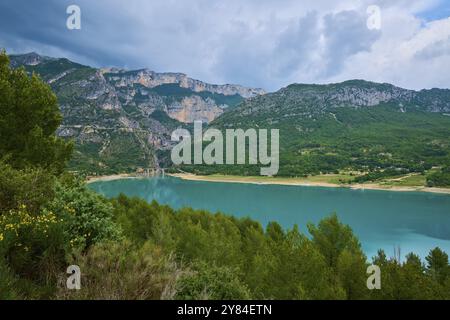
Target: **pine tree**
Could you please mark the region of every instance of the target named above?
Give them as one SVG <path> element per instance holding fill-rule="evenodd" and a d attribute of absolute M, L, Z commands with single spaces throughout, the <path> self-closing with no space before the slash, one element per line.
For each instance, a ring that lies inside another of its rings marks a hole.
<path fill-rule="evenodd" d="M 4 51 L 0 53 L 0 160 L 5 161 L 15 168 L 21 169 L 30 166 L 36 166 L 57 173 L 61 173 L 70 157 L 73 145 L 55 136 L 55 132 L 62 120 L 56 97 L 48 86 L 35 74 L 29 76 L 24 68 L 12 69 L 7 55 Z"/>

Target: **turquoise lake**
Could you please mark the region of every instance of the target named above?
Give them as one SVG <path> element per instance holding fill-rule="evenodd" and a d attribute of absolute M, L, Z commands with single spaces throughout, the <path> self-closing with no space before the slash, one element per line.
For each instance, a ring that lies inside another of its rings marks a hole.
<path fill-rule="evenodd" d="M 192 181 L 170 177 L 144 179 L 125 179 L 110 181 L 101 181 L 90 184 L 91 188 L 108 197 L 113 197 L 121 193 L 142 198 L 148 201 L 156 200 L 160 203 L 169 205 L 175 208 L 188 207 L 208 210 L 214 212 L 220 211 L 238 217 L 248 216 L 265 225 L 270 221 L 276 221 L 286 228 L 290 228 L 296 223 L 303 232 L 307 233 L 306 225 L 310 222 L 315 223 L 335 212 L 341 221 L 351 226 L 361 242 L 366 255 L 370 258 L 381 248 L 385 250 L 388 256 L 393 256 L 394 247 L 400 247 L 402 256 L 412 251 L 425 258 L 429 250 L 437 246 L 450 254 L 450 195 L 419 192 L 398 192 L 371 190 L 355 190 L 340 188 L 270 185 Z"/>

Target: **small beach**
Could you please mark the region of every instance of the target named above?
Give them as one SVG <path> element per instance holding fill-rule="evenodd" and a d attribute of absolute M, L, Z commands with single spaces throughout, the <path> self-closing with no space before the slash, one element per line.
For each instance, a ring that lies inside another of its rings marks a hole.
<path fill-rule="evenodd" d="M 420 186 L 387 186 L 375 183 L 359 184 L 341 184 L 318 181 L 310 181 L 306 178 L 296 178 L 274 177 L 234 176 L 216 175 L 204 176 L 186 173 L 177 173 L 168 175 L 186 180 L 200 181 L 217 182 L 242 183 L 261 184 L 287 185 L 302 186 L 324 187 L 337 188 L 346 188 L 358 190 L 368 189 L 369 190 L 378 190 L 402 192 L 426 192 L 450 194 L 450 188 L 435 188 Z"/>

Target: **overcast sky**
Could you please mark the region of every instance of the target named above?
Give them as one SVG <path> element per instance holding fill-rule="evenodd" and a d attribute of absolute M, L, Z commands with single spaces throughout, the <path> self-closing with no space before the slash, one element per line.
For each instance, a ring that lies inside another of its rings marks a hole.
<path fill-rule="evenodd" d="M 115 66 L 133 69 L 146 68 L 161 72 L 183 72 L 194 78 L 213 83 L 235 83 L 273 91 L 292 83 L 326 83 L 358 78 L 380 82 L 388 82 L 406 88 L 418 89 L 435 87 L 450 88 L 450 0 L 253 0 L 43 0 L 39 1 L 19 0 L 0 0 L 0 47 L 6 48 L 8 53 L 23 53 L 33 51 L 49 56 L 66 57 L 78 62 L 95 66 Z M 81 9 L 81 30 L 67 30 L 66 25 L 66 7 L 76 3 Z M 381 18 L 379 28 L 366 26 L 369 15 L 366 10 L 371 4 L 380 7 Z"/>

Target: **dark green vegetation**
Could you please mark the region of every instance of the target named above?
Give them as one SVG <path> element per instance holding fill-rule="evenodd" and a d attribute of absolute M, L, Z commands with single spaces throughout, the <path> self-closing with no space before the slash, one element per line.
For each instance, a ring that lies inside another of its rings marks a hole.
<path fill-rule="evenodd" d="M 250 298 L 297 299 L 450 299 L 450 266 L 447 254 L 437 248 L 432 250 L 424 263 L 415 254 L 409 254 L 404 262 L 387 258 L 382 250 L 372 261 L 381 267 L 382 290 L 369 291 L 366 287 L 366 268 L 368 264 L 358 240 L 349 227 L 340 223 L 335 214 L 316 225 L 308 225 L 310 238 L 300 233 L 297 227 L 285 231 L 274 221 L 265 228 L 248 218 L 241 219 L 187 208 L 179 210 L 123 196 L 108 200 L 88 189 L 83 182 L 67 172 L 47 170 L 51 166 L 61 167 L 60 157 L 43 162 L 35 161 L 34 154 L 14 152 L 13 148 L 5 161 L 0 162 L 0 299 L 245 299 Z M 33 94 L 39 89 L 42 96 L 51 97 L 51 90 L 34 76 L 28 92 L 20 98 L 34 106 L 46 105 L 47 100 Z M 82 273 L 82 289 L 76 292 L 65 289 L 66 267 L 72 264 L 80 265 Z M 3 84 L 16 76 L 8 70 L 6 56 L 2 55 Z M 2 106 L 1 120 L 13 117 L 15 111 Z M 1 127 L 6 136 L 15 135 L 19 127 Z M 32 117 L 29 122 L 40 131 L 47 125 Z M 48 140 L 55 133 L 35 138 L 38 145 Z M 60 149 L 60 143 L 48 146 L 50 155 Z M 16 96 L 11 102 L 18 108 L 22 105 Z"/>
<path fill-rule="evenodd" d="M 24 168 L 30 165 L 37 165 L 47 170 L 61 172 L 70 156 L 72 145 L 55 136 L 55 131 L 62 121 L 56 97 L 40 79 L 36 76 L 29 77 L 23 69 L 10 69 L 8 58 L 4 52 L 0 52 L 0 160 L 10 163 L 16 168 Z"/>
<path fill-rule="evenodd" d="M 388 85 L 355 80 L 333 85 L 292 85 L 277 92 L 247 100 L 237 108 L 225 113 L 210 124 L 221 129 L 236 128 L 271 128 L 280 129 L 280 176 L 299 176 L 335 173 L 342 171 L 358 171 L 366 174 L 351 182 L 375 181 L 383 178 L 418 172 L 423 173 L 434 167 L 442 167 L 450 165 L 450 118 L 447 114 L 450 109 L 450 90 L 434 90 L 411 91 Z M 259 166 L 227 166 L 185 166 L 184 170 L 203 174 L 218 173 L 238 175 L 259 175 Z M 430 185 L 449 186 L 444 171 L 434 174 L 433 181 L 429 180 Z"/>
<path fill-rule="evenodd" d="M 427 185 L 430 187 L 446 187 L 450 186 L 450 167 L 446 166 L 439 171 L 434 173 L 427 176 Z"/>
<path fill-rule="evenodd" d="M 366 287 L 366 268 L 368 264 L 357 239 L 348 226 L 343 225 L 333 216 L 309 227 L 310 239 L 296 229 L 284 230 L 276 223 L 270 223 L 265 230 L 259 223 L 248 219 L 241 219 L 187 208 L 176 211 L 169 207 L 121 196 L 109 201 L 89 190 L 80 182 L 67 175 L 54 177 L 37 169 L 18 171 L 2 165 L 0 180 L 0 197 L 5 206 L 0 209 L 0 299 L 38 298 L 75 299 L 236 299 L 253 298 L 300 299 L 450 299 L 450 268 L 447 255 L 439 249 L 433 250 L 424 262 L 411 253 L 403 263 L 387 258 L 383 251 L 372 261 L 381 267 L 382 290 L 369 291 Z M 75 292 L 64 288 L 65 268 L 71 264 L 78 264 L 82 271 L 82 290 Z M 14 187 L 20 184 L 20 190 L 30 196 L 14 192 Z"/>

